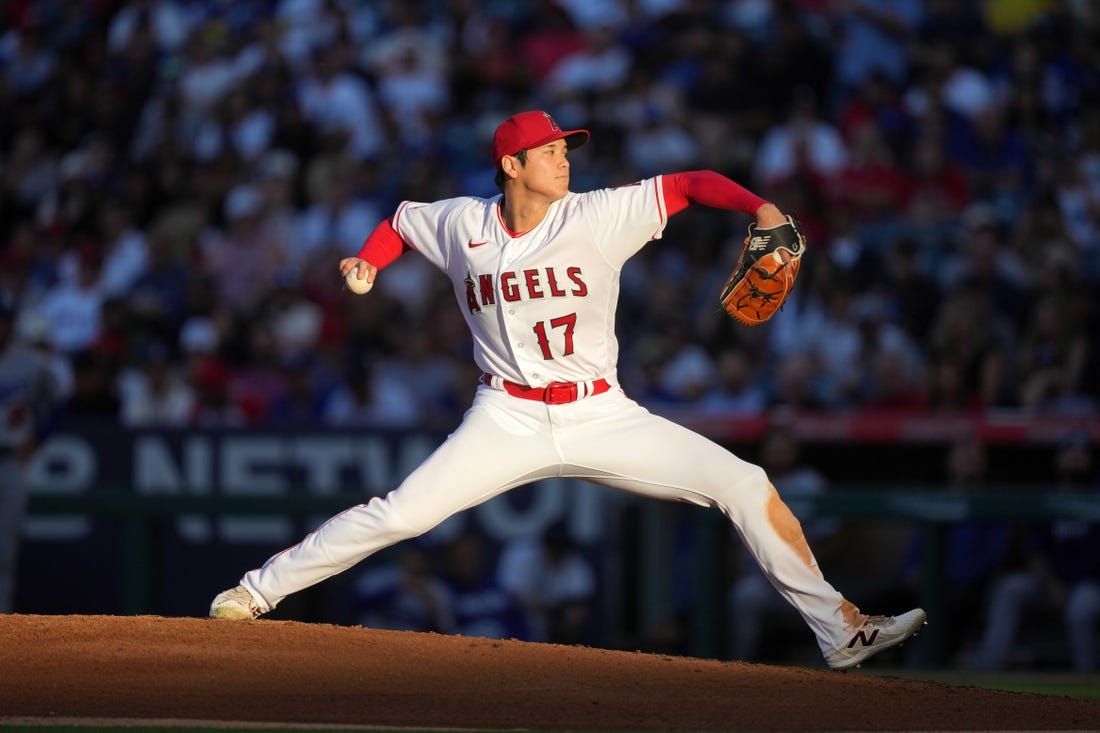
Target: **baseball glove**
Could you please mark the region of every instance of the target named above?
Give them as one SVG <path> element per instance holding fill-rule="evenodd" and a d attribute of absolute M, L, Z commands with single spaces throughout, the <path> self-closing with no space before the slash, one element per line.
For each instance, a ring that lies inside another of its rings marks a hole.
<path fill-rule="evenodd" d="M 746 326 L 755 326 L 768 320 L 782 307 L 792 288 L 800 268 L 801 258 L 805 250 L 805 238 L 797 220 L 788 215 L 786 223 L 762 229 L 754 222 L 749 225 L 748 234 L 737 265 L 721 291 L 720 300 L 727 313 Z"/>

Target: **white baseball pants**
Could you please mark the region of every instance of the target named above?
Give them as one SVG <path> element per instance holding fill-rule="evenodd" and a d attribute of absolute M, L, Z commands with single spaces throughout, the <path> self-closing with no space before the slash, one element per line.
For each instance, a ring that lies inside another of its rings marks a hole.
<path fill-rule="evenodd" d="M 270 611 L 287 596 L 348 569 L 379 550 L 428 531 L 451 516 L 519 486 L 547 478 L 572 476 L 645 497 L 718 508 L 732 523 L 771 583 L 803 616 L 826 655 L 847 642 L 863 617 L 823 578 L 795 518 L 784 505 L 761 468 L 744 461 L 705 437 L 647 411 L 617 389 L 568 404 L 551 405 L 519 398 L 482 385 L 461 424 L 433 454 L 388 495 L 351 508 L 327 521 L 296 545 L 271 557 L 262 567 L 246 573 L 241 582 L 255 596 L 263 612 Z"/>

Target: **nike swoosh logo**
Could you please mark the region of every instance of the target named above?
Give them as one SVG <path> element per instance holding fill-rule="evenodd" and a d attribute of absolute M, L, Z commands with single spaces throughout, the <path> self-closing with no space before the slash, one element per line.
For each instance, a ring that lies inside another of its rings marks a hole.
<path fill-rule="evenodd" d="M 484 241 L 476 242 L 471 239 L 468 243 L 468 248 L 474 248 L 479 247 L 488 243 L 488 240 Z"/>

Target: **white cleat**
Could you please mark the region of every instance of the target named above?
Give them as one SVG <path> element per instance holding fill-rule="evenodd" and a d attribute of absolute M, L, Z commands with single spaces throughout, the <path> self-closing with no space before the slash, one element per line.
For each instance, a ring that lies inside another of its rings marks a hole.
<path fill-rule="evenodd" d="M 229 619 L 236 620 L 257 618 L 262 612 L 251 594 L 244 586 L 239 585 L 231 589 L 219 593 L 214 599 L 210 608 L 209 617 L 217 619 Z"/>
<path fill-rule="evenodd" d="M 926 613 L 918 608 L 897 616 L 868 616 L 864 623 L 846 645 L 826 656 L 826 662 L 831 669 L 844 671 L 858 666 L 863 662 L 878 653 L 899 645 L 917 634 L 926 623 Z"/>

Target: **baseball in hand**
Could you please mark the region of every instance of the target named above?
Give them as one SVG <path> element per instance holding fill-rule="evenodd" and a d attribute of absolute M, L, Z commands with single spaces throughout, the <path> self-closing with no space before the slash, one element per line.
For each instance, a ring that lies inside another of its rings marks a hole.
<path fill-rule="evenodd" d="M 363 278 L 359 278 L 357 268 L 354 268 L 345 275 L 345 280 L 348 288 L 355 294 L 362 295 L 370 291 L 374 284 Z"/>

